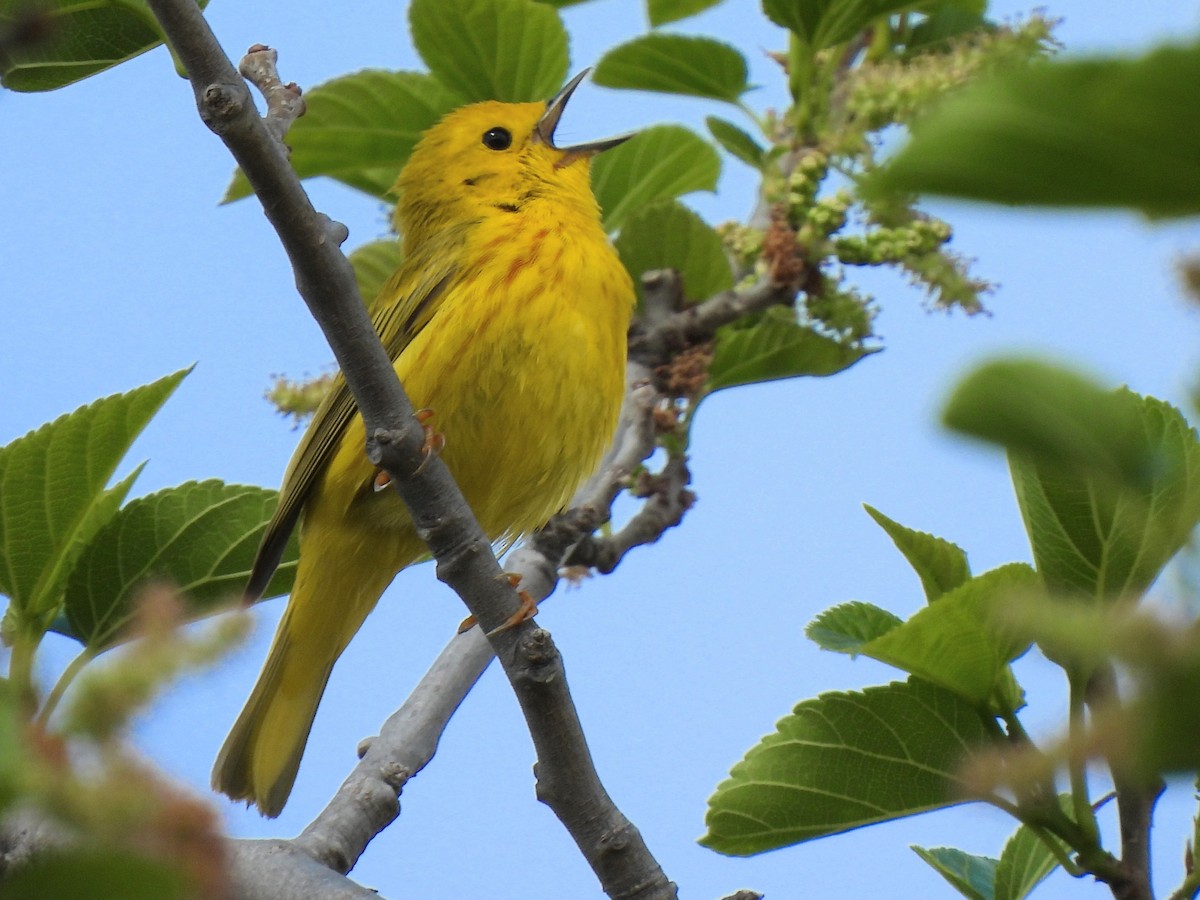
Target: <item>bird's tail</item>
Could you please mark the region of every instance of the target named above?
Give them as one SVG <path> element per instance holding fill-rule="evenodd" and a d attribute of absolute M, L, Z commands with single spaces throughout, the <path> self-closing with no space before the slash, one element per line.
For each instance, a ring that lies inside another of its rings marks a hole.
<path fill-rule="evenodd" d="M 354 535 L 354 549 L 329 546 L 341 535 L 324 532 L 319 541 L 303 541 L 300 565 L 293 591 L 254 689 L 218 754 L 212 774 L 213 787 L 234 799 L 252 802 L 265 816 L 276 817 L 285 804 L 293 786 L 310 729 L 334 664 L 400 566 L 361 565 L 353 558 L 364 549 L 360 535 Z M 310 528 L 304 538 L 315 538 Z"/>

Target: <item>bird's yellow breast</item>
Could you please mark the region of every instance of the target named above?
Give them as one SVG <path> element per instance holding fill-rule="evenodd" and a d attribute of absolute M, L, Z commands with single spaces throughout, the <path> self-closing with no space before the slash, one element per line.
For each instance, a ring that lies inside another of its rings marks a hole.
<path fill-rule="evenodd" d="M 442 455 L 485 531 L 493 540 L 516 536 L 539 525 L 564 506 L 583 479 L 593 471 L 615 427 L 623 392 L 626 335 L 633 301 L 632 283 L 598 222 L 538 204 L 481 221 L 463 250 L 464 267 L 439 303 L 436 313 L 394 362 L 399 377 L 416 408 L 432 409 L 431 426 L 446 437 Z M 354 498 L 347 514 L 369 528 L 411 535 L 408 514 L 393 491 L 375 494 L 367 488 L 375 474 L 362 453 L 365 437 L 361 417 L 355 417 L 326 474 L 323 494 Z"/>

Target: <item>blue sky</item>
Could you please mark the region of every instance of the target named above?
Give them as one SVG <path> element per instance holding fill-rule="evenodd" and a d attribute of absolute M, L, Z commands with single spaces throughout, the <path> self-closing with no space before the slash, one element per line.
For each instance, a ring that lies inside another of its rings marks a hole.
<path fill-rule="evenodd" d="M 611 794 L 687 897 L 717 897 L 746 886 L 771 897 L 950 896 L 949 888 L 906 847 L 951 844 L 995 855 L 1014 824 L 996 811 L 973 804 L 744 860 L 725 859 L 697 845 L 707 796 L 733 763 L 802 698 L 898 678 L 883 666 L 821 653 L 801 629 L 818 611 L 846 599 L 867 599 L 905 616 L 923 603 L 918 581 L 860 506 L 865 501 L 905 524 L 951 538 L 968 550 L 974 572 L 1030 556 L 1001 456 L 941 431 L 936 417 L 945 394 L 973 364 L 1000 353 L 1031 352 L 1073 362 L 1101 377 L 1182 404 L 1197 372 L 1197 311 L 1182 298 L 1173 269 L 1179 252 L 1200 246 L 1195 223 L 1152 225 L 1130 214 L 1037 212 L 938 201 L 928 206 L 955 226 L 958 252 L 977 258 L 976 273 L 1000 283 L 986 318 L 930 313 L 899 276 L 862 279 L 884 308 L 876 326 L 886 349 L 838 378 L 778 383 L 716 394 L 699 411 L 691 451 L 697 503 L 682 527 L 627 559 L 618 572 L 553 596 L 538 618 L 559 644 L 599 770 Z M 225 148 L 199 122 L 188 90 L 162 50 L 48 96 L 0 93 L 0 248 L 0 382 L 10 387 L 0 405 L 0 444 L 101 394 L 124 390 L 195 362 L 198 366 L 136 446 L 129 461 L 151 460 L 135 492 L 202 478 L 276 486 L 298 435 L 260 397 L 273 372 L 299 376 L 325 371 L 332 357 L 295 292 L 284 256 L 255 202 L 216 206 L 233 167 Z M 402 817 L 368 850 L 354 877 L 390 897 L 599 897 L 594 878 L 553 816 L 533 797 L 532 748 L 507 683 L 490 670 L 451 724 L 435 760 L 404 792 Z M 457 600 L 423 565 L 402 574 L 339 664 L 322 705 L 292 801 L 275 823 L 216 798 L 234 834 L 289 836 L 305 825 L 354 763 L 354 748 L 401 701 L 464 615 Z M 235 54 L 260 41 L 279 48 L 284 78 L 308 86 L 362 67 L 422 68 L 407 39 L 403 3 L 360 2 L 338 10 L 307 0 L 276 6 L 214 1 L 209 16 L 222 43 Z M 135 742 L 170 772 L 205 793 L 212 758 L 252 684 L 282 603 L 260 606 L 254 638 L 217 668 L 173 687 L 138 724 Z M 1200 24 L 1198 0 L 1143 4 L 1065 0 L 1051 5 L 1069 52 L 1134 51 L 1157 41 L 1194 38 Z M 697 100 L 613 92 L 585 85 L 573 101 L 560 132 L 567 141 L 603 136 L 662 121 L 699 125 L 713 106 Z M 759 52 L 780 46 L 780 34 L 745 0 L 731 0 L 675 30 L 719 35 L 742 48 L 762 89 L 748 99 L 757 106 L 783 103 L 776 68 Z M 599 0 L 565 12 L 576 70 L 645 27 L 639 1 Z M 1193 805 L 1187 783 L 1180 783 L 1161 804 L 1155 837 L 1157 885 L 1164 895 L 1177 884 Z M 318 208 L 350 226 L 352 247 L 384 234 L 387 218 L 378 203 L 319 180 L 309 185 Z M 1054 722 L 1066 703 L 1057 670 L 1035 658 L 1018 663 L 1034 730 Z M 754 180 L 741 164 L 728 160 L 718 195 L 695 197 L 693 205 L 712 221 L 741 217 L 753 206 Z M 1042 897 L 1104 896 L 1106 892 L 1058 873 L 1042 888 Z M 1030 8 L 1007 0 L 992 7 L 1002 19 Z"/>

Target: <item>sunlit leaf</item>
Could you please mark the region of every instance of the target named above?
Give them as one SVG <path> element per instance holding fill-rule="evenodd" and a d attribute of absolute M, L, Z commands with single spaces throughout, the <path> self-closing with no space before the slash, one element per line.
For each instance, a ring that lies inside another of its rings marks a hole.
<path fill-rule="evenodd" d="M 1200 519 L 1200 443 L 1184 418 L 1171 405 L 1124 390 L 1108 391 L 1073 373 L 1029 361 L 1001 361 L 984 366 L 964 380 L 948 404 L 943 418 L 953 427 L 1006 446 L 1016 492 L 1039 571 L 1051 589 L 1104 600 L 1141 595 L 1185 542 Z"/>
<path fill-rule="evenodd" d="M 18 22 L 37 16 L 37 25 L 23 29 L 30 35 L 25 41 L 8 44 L 0 54 L 0 84 L 11 90 L 32 92 L 56 89 L 91 76 L 157 47 L 164 41 L 159 27 L 144 0 L 121 0 L 117 2 L 96 2 L 92 0 L 42 0 L 36 3 L 8 2 L 0 5 L 0 34 L 19 28 Z M 202 9 L 209 0 L 198 0 Z"/>
<path fill-rule="evenodd" d="M 965 551 L 950 541 L 900 525 L 869 505 L 863 504 L 866 511 L 886 532 L 920 577 L 927 599 L 931 602 L 971 578 Z"/>
<path fill-rule="evenodd" d="M 714 138 L 727 152 L 754 168 L 761 169 L 765 163 L 766 152 L 749 133 L 724 119 L 714 116 L 709 116 L 704 120 Z"/>
<path fill-rule="evenodd" d="M 945 2 L 924 9 L 926 17 L 914 25 L 906 37 L 904 45 L 907 52 L 912 53 L 945 48 L 956 38 L 985 27 L 988 21 L 984 14 L 986 2 L 979 2 L 974 9 L 961 2 Z"/>
<path fill-rule="evenodd" d="M 1137 401 L 1132 394 L 1109 391 L 1088 378 L 1061 367 L 1031 359 L 1001 359 L 981 365 L 965 377 L 955 389 L 943 412 L 943 422 L 950 428 L 1067 470 L 1082 471 L 1128 484 L 1137 490 L 1148 486 L 1153 462 Z"/>
<path fill-rule="evenodd" d="M 596 84 L 608 87 L 690 95 L 736 103 L 742 94 L 749 89 L 746 61 L 740 52 L 731 45 L 706 37 L 651 33 L 634 39 L 607 52 L 597 64 L 593 76 Z"/>
<path fill-rule="evenodd" d="M 101 529 L 80 558 L 67 585 L 65 607 L 72 634 L 93 649 L 101 649 L 122 637 L 122 630 L 134 617 L 139 592 L 154 582 L 165 582 L 178 590 L 190 618 L 203 615 L 240 596 L 264 530 L 277 502 L 277 492 L 261 488 L 208 481 L 186 483 L 131 501 Z M 293 541 L 265 596 L 288 592 L 295 570 L 296 548 Z"/>
<path fill-rule="evenodd" d="M 353 268 L 360 294 L 367 306 L 371 307 L 377 298 L 382 287 L 400 266 L 402 259 L 400 242 L 394 238 L 385 238 L 361 246 L 348 255 Z"/>
<path fill-rule="evenodd" d="M 661 269 L 674 269 L 680 274 L 685 298 L 694 302 L 704 300 L 733 286 L 732 270 L 720 238 L 698 215 L 673 200 L 644 207 L 633 215 L 624 225 L 615 243 L 621 258 L 633 279 L 640 297 L 642 293 L 641 275 L 646 272 Z"/>
<path fill-rule="evenodd" d="M 11 442 L 0 450 L 0 581 L 12 601 L 12 609 L 30 628 L 45 628 L 56 614 L 65 581 L 83 545 L 120 503 L 134 476 L 107 492 L 104 488 L 131 444 L 189 370 L 183 370 L 146 386 L 98 400 Z"/>
<path fill-rule="evenodd" d="M 1023 825 L 1014 832 L 1005 845 L 995 872 L 995 900 L 1024 900 L 1037 885 L 1059 865 L 1058 859 L 1043 840 L 1029 826 Z M 1063 810 L 1071 815 L 1073 800 L 1069 794 L 1062 794 L 1059 799 Z M 1059 845 L 1062 856 L 1070 856 L 1070 849 L 1055 837 L 1049 837 Z"/>
<path fill-rule="evenodd" d="M 625 143 L 598 156 L 593 164 L 592 177 L 593 189 L 602 209 L 605 227 L 610 232 L 619 230 L 630 216 L 643 207 L 658 201 L 673 199 L 694 191 L 715 191 L 721 160 L 712 145 L 691 131 L 680 126 L 662 125 L 645 129 Z"/>
<path fill-rule="evenodd" d="M 996 613 L 1014 598 L 1024 599 L 1038 590 L 1040 581 L 1030 566 L 1015 562 L 990 571 L 967 581 L 917 612 L 902 624 L 863 645 L 859 652 L 939 685 L 978 705 L 989 703 L 995 691 L 1007 687 L 1007 664 L 1027 649 L 1030 640 L 999 622 Z"/>
<path fill-rule="evenodd" d="M 915 678 L 906 682 L 868 688 L 860 692 L 832 692 L 803 702 L 777 724 L 777 730 L 748 751 L 710 798 L 702 844 L 724 854 L 746 856 L 854 828 L 965 802 L 967 787 L 961 779 L 964 759 L 988 739 L 983 720 L 972 706 L 953 693 Z"/>
<path fill-rule="evenodd" d="M 881 173 L 879 185 L 889 190 L 936 193 L 1014 204 L 1129 207 L 1157 217 L 1200 214 L 1200 168 L 1195 163 L 1200 134 L 1200 102 L 1191 87 L 1200 82 L 1200 45 L 1162 47 L 1138 59 L 1107 58 L 1054 61 L 996 75 L 958 93 L 920 121 L 912 140 Z"/>
<path fill-rule="evenodd" d="M 719 4 L 723 0 L 647 0 L 647 11 L 649 20 L 652 27 L 656 27 L 686 18 Z"/>
<path fill-rule="evenodd" d="M 409 6 L 409 21 L 414 45 L 429 69 L 443 84 L 470 101 L 497 100 L 513 102 L 549 100 L 566 81 L 568 64 L 568 37 L 560 18 L 553 6 L 526 0 L 412 0 Z"/>
<path fill-rule="evenodd" d="M 794 33 L 814 50 L 819 50 L 851 39 L 877 18 L 913 6 L 913 0 L 763 0 L 763 10 L 772 21 Z"/>
<path fill-rule="evenodd" d="M 387 194 L 422 133 L 447 112 L 463 104 L 464 100 L 432 76 L 413 72 L 366 70 L 331 80 L 304 92 L 307 112 L 294 123 L 287 135 L 292 164 L 300 178 L 327 175 L 379 198 Z M 227 189 L 223 203 L 250 195 L 251 189 L 243 174 L 238 171 Z"/>
<path fill-rule="evenodd" d="M 730 387 L 798 376 L 827 376 L 845 370 L 867 355 L 875 351 L 860 347 L 847 346 L 798 323 L 794 319 L 767 315 L 751 326 L 727 327 L 719 331 L 710 368 L 706 393 Z"/>
<path fill-rule="evenodd" d="M 994 900 L 994 884 L 998 861 L 993 858 L 969 854 L 956 848 L 945 847 L 927 848 L 912 845 L 911 849 L 942 876 L 961 895 L 969 900 Z"/>
<path fill-rule="evenodd" d="M 825 650 L 857 656 L 862 650 L 863 645 L 902 624 L 902 620 L 891 612 L 863 601 L 850 601 L 825 610 L 813 619 L 805 629 L 806 636 Z"/>

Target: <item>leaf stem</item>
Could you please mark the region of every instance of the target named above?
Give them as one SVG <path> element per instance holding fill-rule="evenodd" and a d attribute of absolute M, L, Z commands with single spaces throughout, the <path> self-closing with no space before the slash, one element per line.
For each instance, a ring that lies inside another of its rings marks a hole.
<path fill-rule="evenodd" d="M 32 712 L 36 705 L 33 684 L 33 671 L 34 655 L 39 642 L 21 630 L 14 638 L 11 651 L 9 670 L 9 678 L 22 709 L 27 712 Z"/>
<path fill-rule="evenodd" d="M 1088 870 L 1077 863 L 1063 848 L 1060 842 L 1042 826 L 1025 823 L 1056 859 L 1063 870 L 1073 877 L 1078 878 L 1088 874 Z"/>
<path fill-rule="evenodd" d="M 1012 802 L 996 794 L 990 794 L 982 798 L 989 804 L 1007 813 L 1031 830 L 1039 840 L 1043 843 L 1056 859 L 1061 867 L 1073 877 L 1077 878 L 1087 874 L 1087 870 L 1074 861 L 1054 836 L 1058 830 L 1053 824 L 1041 821 L 1039 816 L 1027 808 Z"/>
<path fill-rule="evenodd" d="M 69 686 L 86 665 L 95 658 L 95 654 L 90 648 L 85 648 L 79 654 L 75 656 L 65 668 L 53 686 L 36 719 L 37 725 L 44 730 L 47 726 L 49 719 Z"/>
<path fill-rule="evenodd" d="M 1087 757 L 1084 751 L 1084 736 L 1086 687 L 1090 676 L 1073 670 L 1068 673 L 1069 687 L 1069 731 L 1067 760 L 1075 819 L 1089 843 L 1099 846 L 1100 840 L 1099 828 L 1088 793 L 1087 776 Z"/>
<path fill-rule="evenodd" d="M 802 143 L 812 131 L 814 64 L 812 47 L 794 33 L 789 33 L 788 67 L 789 71 L 789 87 L 794 103 L 794 125 L 796 136 Z"/>

